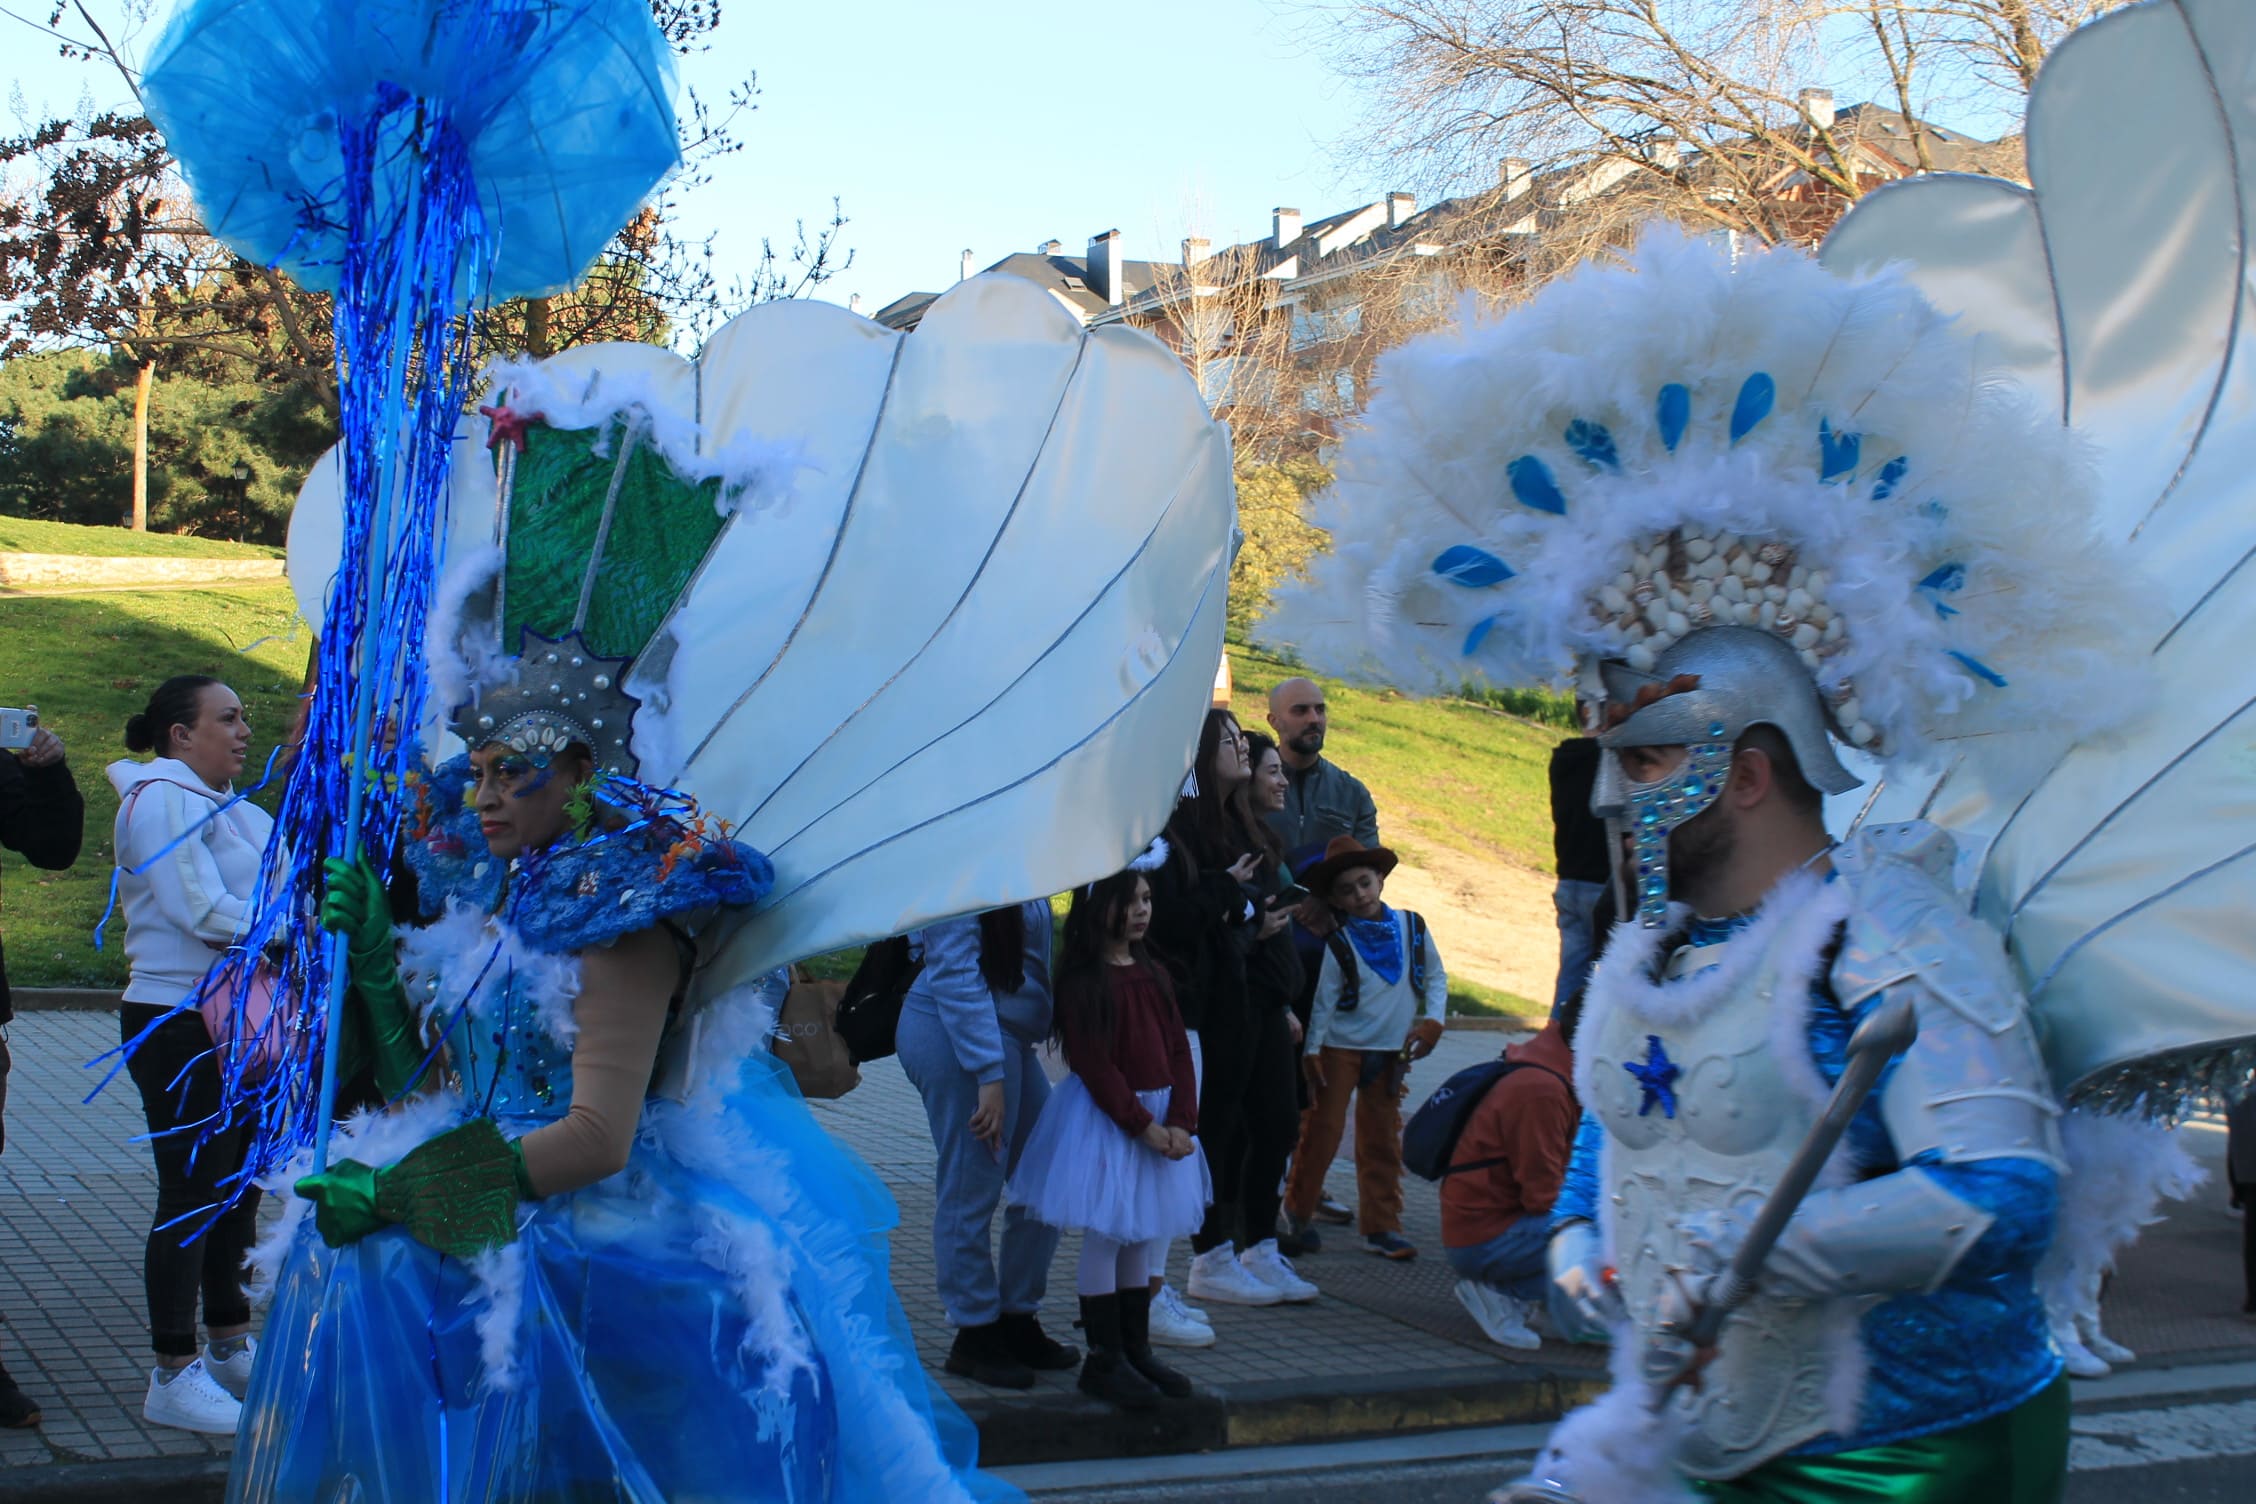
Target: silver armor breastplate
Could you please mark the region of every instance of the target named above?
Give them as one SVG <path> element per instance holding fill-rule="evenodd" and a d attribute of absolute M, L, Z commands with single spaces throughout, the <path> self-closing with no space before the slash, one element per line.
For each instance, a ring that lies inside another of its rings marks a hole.
<path fill-rule="evenodd" d="M 1784 1170 L 1820 1111 L 1810 1097 L 1815 1068 L 1780 1059 L 1781 1048 L 1806 1049 L 1807 981 L 1830 937 L 1830 929 L 1788 923 L 1754 928 L 1720 944 L 1678 953 L 1666 983 L 1616 975 L 1576 1045 L 1588 1055 L 1586 1105 L 1600 1117 L 1607 1137 L 1603 1219 L 1622 1294 L 1640 1336 L 1652 1332 L 1668 1271 L 1692 1264 L 1682 1226 L 1689 1217 L 1732 1210 L 1749 1219 Z M 1692 1422 L 1681 1465 L 1696 1478 L 1729 1478 L 1834 1428 L 1827 1399 L 1845 1303 L 1774 1298 L 1759 1293 L 1729 1319 L 1701 1390 L 1679 1390 L 1675 1400 Z M 1651 1081 L 1666 1081 L 1668 1092 L 1648 1090 Z"/>

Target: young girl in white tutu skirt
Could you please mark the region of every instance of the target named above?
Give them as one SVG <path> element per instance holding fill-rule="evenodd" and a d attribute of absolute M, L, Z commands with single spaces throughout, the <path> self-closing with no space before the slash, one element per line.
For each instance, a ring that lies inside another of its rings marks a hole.
<path fill-rule="evenodd" d="M 1189 1396 L 1192 1381 L 1155 1359 L 1150 1343 L 1151 1278 L 1168 1242 L 1200 1227 L 1212 1193 L 1208 1169 L 1196 1140 L 1197 1096 L 1188 1042 L 1165 969 L 1149 957 L 1142 942 L 1151 917 L 1150 891 L 1143 872 L 1131 869 L 1077 891 L 1067 921 L 1054 986 L 1056 1031 L 1072 1073 L 1056 1089 L 1034 1129 L 1009 1188 L 1012 1199 L 1047 1224 L 1084 1233 L 1077 1284 L 1088 1347 L 1079 1376 L 1080 1390 L 1130 1409 L 1151 1409 L 1160 1395 Z"/>

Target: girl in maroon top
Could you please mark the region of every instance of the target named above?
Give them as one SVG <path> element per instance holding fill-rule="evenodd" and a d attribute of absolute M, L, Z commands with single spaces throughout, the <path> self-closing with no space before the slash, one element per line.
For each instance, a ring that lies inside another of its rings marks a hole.
<path fill-rule="evenodd" d="M 1131 1409 L 1151 1408 L 1161 1393 L 1178 1398 L 1191 1394 L 1190 1379 L 1158 1362 L 1150 1347 L 1150 1279 L 1169 1239 L 1185 1236 L 1202 1223 L 1212 1187 L 1197 1139 L 1197 1093 L 1187 1039 L 1165 969 L 1151 960 L 1142 945 L 1152 908 L 1144 872 L 1132 869 L 1077 891 L 1068 917 L 1055 981 L 1056 1031 L 1072 1073 L 1056 1089 L 1034 1129 L 1009 1187 L 1012 1199 L 1047 1224 L 1084 1232 L 1077 1282 L 1089 1350 L 1078 1378 L 1081 1390 Z"/>

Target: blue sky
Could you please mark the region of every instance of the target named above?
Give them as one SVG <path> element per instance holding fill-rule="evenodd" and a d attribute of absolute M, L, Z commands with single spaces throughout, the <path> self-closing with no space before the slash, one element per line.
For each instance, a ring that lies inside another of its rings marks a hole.
<path fill-rule="evenodd" d="M 727 8 L 711 54 L 686 61 L 684 79 L 716 97 L 747 68 L 758 69 L 762 98 L 742 130 L 749 146 L 682 210 L 682 223 L 719 228 L 725 251 L 753 254 L 763 231 L 784 239 L 795 217 L 824 214 L 834 193 L 843 199 L 856 262 L 828 291 L 839 300 L 859 291 L 870 310 L 906 291 L 949 286 L 968 247 L 981 265 L 1054 237 L 1078 252 L 1093 233 L 1120 228 L 1132 258 L 1175 257 L 1184 234 L 1243 239 L 1267 230 L 1271 207 L 1285 203 L 1315 215 L 1386 189 L 1330 150 L 1354 114 L 1355 100 L 1294 37 L 1292 19 L 1259 0 L 1144 0 L 1076 5 L 1032 0 L 962 0 L 953 6 L 878 0 L 824 0 L 815 4 Z"/>
<path fill-rule="evenodd" d="M 1267 0 L 1135 0 L 1124 4 L 962 0 L 953 5 L 877 0 L 766 4 L 727 0 L 709 52 L 682 60 L 683 81 L 716 103 L 749 72 L 759 75 L 758 109 L 738 121 L 745 150 L 719 164 L 714 180 L 674 206 L 683 229 L 717 231 L 721 263 L 749 267 L 764 235 L 788 245 L 795 218 L 826 219 L 833 195 L 843 201 L 854 264 L 821 294 L 841 303 L 858 291 L 871 311 L 904 292 L 950 286 L 967 247 L 981 266 L 1054 237 L 1078 252 L 1093 233 L 1120 228 L 1132 258 L 1175 257 L 1186 233 L 1236 240 L 1267 232 L 1271 207 L 1284 203 L 1316 216 L 1387 190 L 1330 149 L 1347 130 L 1357 102 L 1295 35 L 1295 16 Z M 31 114 L 71 109 L 85 93 L 99 109 L 125 102 L 124 89 L 108 71 L 63 61 L 22 22 L 0 15 L 10 93 Z M 89 7 L 116 36 L 122 0 L 89 0 Z M 0 0 L 6 12 L 41 17 L 47 0 Z M 145 53 L 158 28 L 150 24 L 131 50 Z"/>
<path fill-rule="evenodd" d="M 825 220 L 833 195 L 843 202 L 853 263 L 820 294 L 840 303 L 857 292 L 870 312 L 905 292 L 950 286 L 968 247 L 979 267 L 1053 237 L 1078 253 L 1092 234 L 1117 227 L 1132 259 L 1174 259 L 1187 233 L 1225 243 L 1267 233 L 1271 208 L 1288 204 L 1315 218 L 1404 187 L 1347 145 L 1361 101 L 1308 44 L 1309 11 L 1282 0 L 956 0 L 803 0 L 779 5 L 727 0 L 708 52 L 682 60 L 682 79 L 716 104 L 750 72 L 759 75 L 759 108 L 737 122 L 744 151 L 717 164 L 713 181 L 674 202 L 676 224 L 693 234 L 715 231 L 722 268 L 750 269 L 764 235 L 788 247 L 795 219 Z M 125 89 L 107 69 L 63 61 L 19 18 L 43 16 L 48 0 L 0 0 L 1 63 L 16 107 L 37 118 L 87 99 L 98 109 L 126 103 Z M 116 36 L 121 12 L 149 9 L 149 0 L 86 0 Z M 154 0 L 155 17 L 128 50 L 145 53 L 171 1 Z M 1850 81 L 1832 79 L 1845 104 L 1858 93 Z"/>

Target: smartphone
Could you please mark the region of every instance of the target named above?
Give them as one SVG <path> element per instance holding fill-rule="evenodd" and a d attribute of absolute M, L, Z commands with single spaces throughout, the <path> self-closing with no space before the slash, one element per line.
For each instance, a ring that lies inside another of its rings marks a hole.
<path fill-rule="evenodd" d="M 0 707 L 0 750 L 20 750 L 28 748 L 39 726 L 39 717 L 35 706 L 19 709 Z"/>
<path fill-rule="evenodd" d="M 1270 909 L 1295 908 L 1312 896 L 1310 890 L 1296 884 L 1289 885 L 1272 895 L 1268 901 Z"/>

